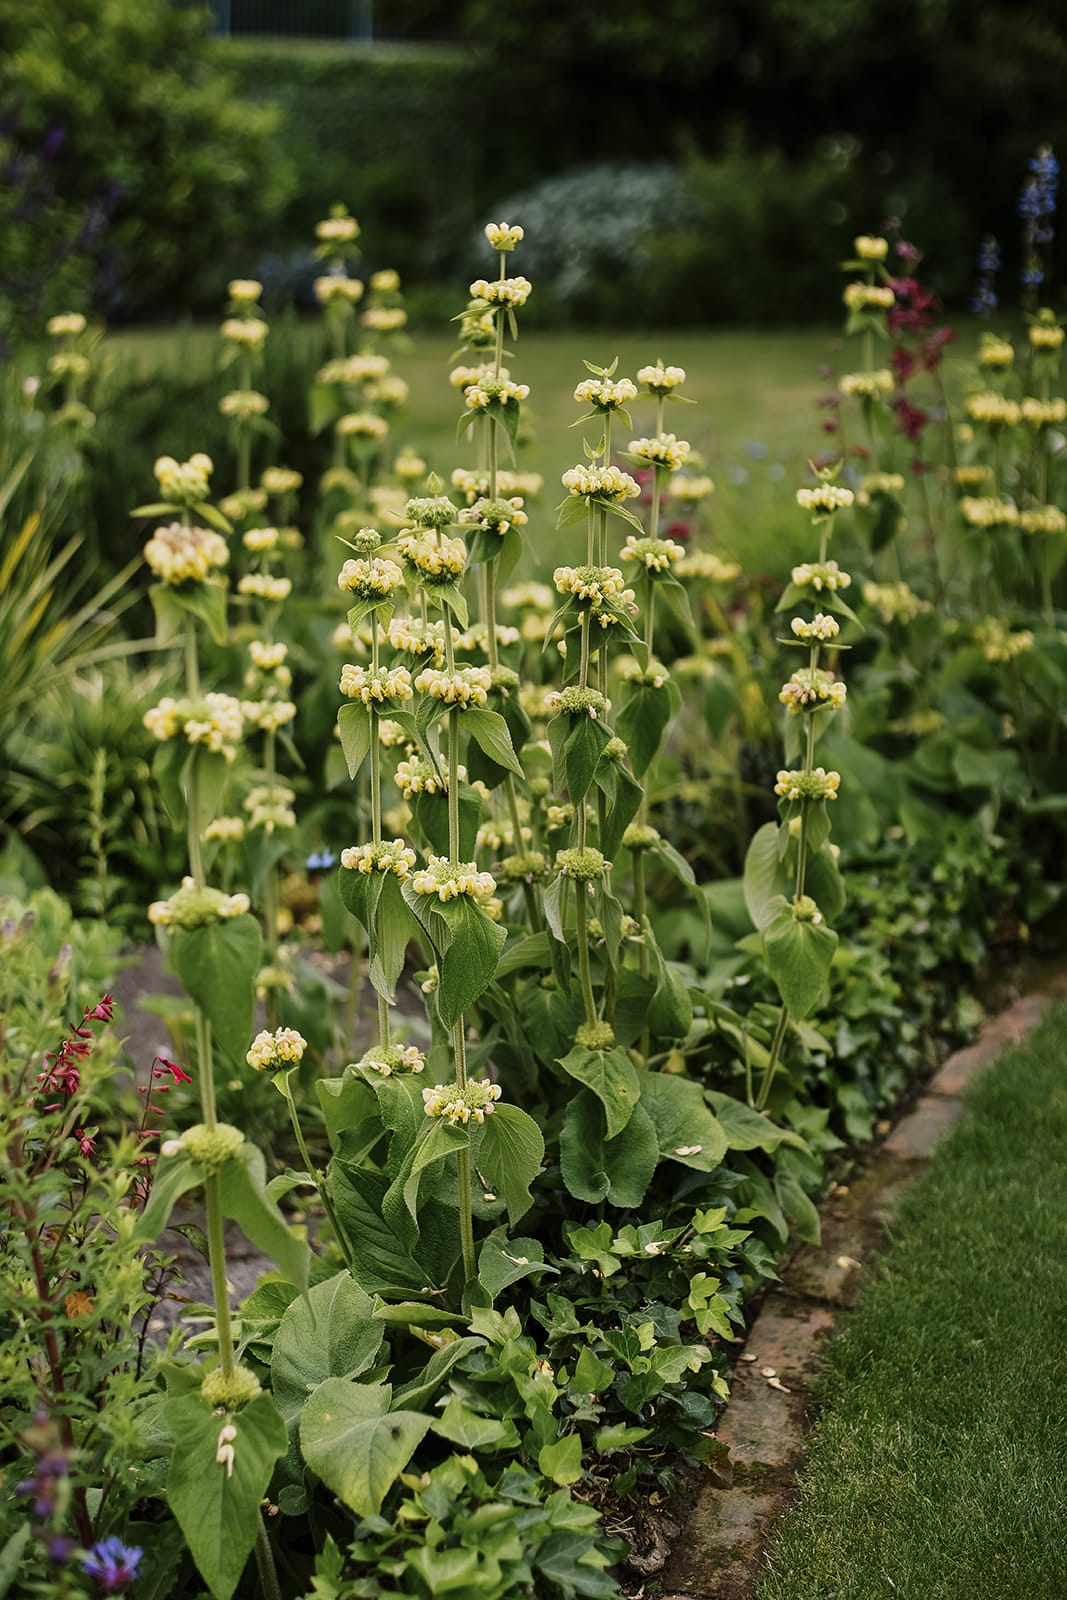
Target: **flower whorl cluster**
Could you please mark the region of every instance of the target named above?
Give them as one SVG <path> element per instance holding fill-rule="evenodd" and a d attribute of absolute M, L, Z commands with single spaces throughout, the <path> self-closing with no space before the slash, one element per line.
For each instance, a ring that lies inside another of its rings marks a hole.
<path fill-rule="evenodd" d="M 397 539 L 397 548 L 407 565 L 431 586 L 452 584 L 464 571 L 467 558 L 466 546 L 461 538 L 440 535 L 429 529 L 421 530 L 402 530 Z"/>
<path fill-rule="evenodd" d="M 779 692 L 778 699 L 784 704 L 791 715 L 824 708 L 837 709 L 844 705 L 847 697 L 846 684 L 837 680 L 831 672 L 817 668 L 802 668 L 795 672 Z"/>
<path fill-rule="evenodd" d="M 852 311 L 860 311 L 870 309 L 889 309 L 894 306 L 896 297 L 892 288 L 888 286 L 876 285 L 857 280 L 846 285 L 842 297 L 846 308 Z"/>
<path fill-rule="evenodd" d="M 404 585 L 404 575 L 400 566 L 387 558 L 379 556 L 347 558 L 338 574 L 337 583 L 340 589 L 351 593 L 359 600 L 373 602 L 385 599 Z"/>
<path fill-rule="evenodd" d="M 447 857 L 430 855 L 425 866 L 412 876 L 412 886 L 417 894 L 435 898 L 444 903 L 465 895 L 477 903 L 489 900 L 495 894 L 496 884 L 491 873 L 479 870 L 476 862 L 452 863 Z"/>
<path fill-rule="evenodd" d="M 474 411 L 485 409 L 494 403 L 505 406 L 511 403 L 517 404 L 527 399 L 530 392 L 528 385 L 517 383 L 502 375 L 489 374 L 464 388 L 464 401 L 467 408 Z"/>
<path fill-rule="evenodd" d="M 267 396 L 256 390 L 236 390 L 228 393 L 221 398 L 218 404 L 219 411 L 222 416 L 239 420 L 247 420 L 265 415 L 269 409 L 270 403 Z"/>
<path fill-rule="evenodd" d="M 218 693 L 210 693 L 205 696 L 178 700 L 168 696 L 144 713 L 143 724 L 154 737 L 162 743 L 176 737 L 181 732 L 191 745 L 204 745 L 209 752 L 223 755 L 227 762 L 232 762 L 243 731 L 243 722 L 240 702 L 232 696 Z"/>
<path fill-rule="evenodd" d="M 528 516 L 523 508 L 524 502 L 520 495 L 509 498 L 496 498 L 480 497 L 472 505 L 461 508 L 458 513 L 459 523 L 503 538 L 512 528 L 521 528 L 527 524 Z"/>
<path fill-rule="evenodd" d="M 370 1047 L 361 1056 L 356 1064 L 376 1073 L 382 1077 L 388 1077 L 398 1073 L 421 1074 L 425 1067 L 425 1055 L 415 1045 L 383 1045 L 379 1043 Z"/>
<path fill-rule="evenodd" d="M 208 497 L 210 476 L 213 471 L 213 462 L 205 453 L 197 453 L 181 464 L 168 455 L 156 459 L 153 470 L 158 482 L 162 499 L 175 505 L 188 506 L 204 501 Z"/>
<path fill-rule="evenodd" d="M 593 499 L 618 504 L 640 496 L 640 486 L 631 475 L 612 465 L 599 466 L 588 464 L 579 464 L 563 473 L 561 481 L 569 494 L 577 498 Z"/>
<path fill-rule="evenodd" d="M 471 299 L 495 307 L 519 308 L 525 304 L 532 290 L 532 285 L 523 275 L 497 280 L 477 279 L 469 285 L 469 292 Z"/>
<path fill-rule="evenodd" d="M 248 724 L 263 732 L 276 732 L 287 725 L 295 719 L 297 710 L 296 703 L 287 700 L 270 698 L 263 700 L 241 700 L 240 706 L 243 719 Z"/>
<path fill-rule="evenodd" d="M 457 1084 L 440 1085 L 423 1089 L 424 1114 L 431 1117 L 443 1117 L 454 1124 L 468 1125 L 471 1121 L 480 1126 L 494 1111 L 496 1102 L 501 1099 L 502 1090 L 488 1079 L 468 1081 L 462 1088 Z"/>
<path fill-rule="evenodd" d="M 793 568 L 791 575 L 792 583 L 799 587 L 811 587 L 817 592 L 827 591 L 831 593 L 848 588 L 851 584 L 851 575 L 839 568 L 837 561 L 830 560 L 818 563 L 804 563 Z"/>
<path fill-rule="evenodd" d="M 1033 648 L 1034 636 L 1031 630 L 1010 631 L 1000 619 L 989 616 L 975 628 L 975 639 L 989 663 L 1006 664 Z"/>
<path fill-rule="evenodd" d="M 593 847 L 562 849 L 556 853 L 555 864 L 561 875 L 575 882 L 589 885 L 601 879 L 610 866 L 601 851 Z"/>
<path fill-rule="evenodd" d="M 853 247 L 858 257 L 862 260 L 879 262 L 885 260 L 888 252 L 888 242 L 883 236 L 859 235 L 853 241 Z"/>
<path fill-rule="evenodd" d="M 677 572 L 680 577 L 696 580 L 703 579 L 718 583 L 733 582 L 741 575 L 742 568 L 739 563 L 725 561 L 714 552 L 700 550 L 687 553 L 677 567 Z"/>
<path fill-rule="evenodd" d="M 887 496 L 901 493 L 906 485 L 902 474 L 887 472 L 865 474 L 860 480 L 859 491 L 859 501 L 864 504 L 864 497 L 879 496 Z"/>
<path fill-rule="evenodd" d="M 258 317 L 231 317 L 224 320 L 220 328 L 220 336 L 227 342 L 254 353 L 260 352 L 263 348 L 269 331 L 267 322 Z"/>
<path fill-rule="evenodd" d="M 246 1063 L 258 1071 L 278 1071 L 301 1062 L 308 1043 L 299 1032 L 292 1028 L 280 1027 L 272 1032 L 265 1030 L 258 1033 L 246 1055 Z"/>
<path fill-rule="evenodd" d="M 1055 352 L 1061 348 L 1064 340 L 1064 328 L 1056 323 L 1054 312 L 1046 308 L 1039 311 L 1037 320 L 1029 326 L 1028 337 L 1032 350 L 1044 352 Z"/>
<path fill-rule="evenodd" d="M 813 488 L 802 487 L 796 491 L 796 501 L 800 508 L 811 512 L 815 521 L 834 515 L 837 511 L 851 507 L 854 501 L 854 494 L 850 489 L 828 482 L 822 482 Z"/>
<path fill-rule="evenodd" d="M 710 476 L 691 473 L 681 472 L 672 475 L 668 482 L 667 493 L 671 499 L 694 504 L 698 503 L 715 493 L 715 484 Z"/>
<path fill-rule="evenodd" d="M 660 362 L 640 368 L 637 373 L 637 380 L 650 394 L 664 397 L 670 394 L 687 380 L 685 369 L 674 366 L 663 366 Z"/>
<path fill-rule="evenodd" d="M 1022 421 L 1030 427 L 1036 430 L 1061 424 L 1067 420 L 1067 398 L 1060 396 L 1049 399 L 1044 399 L 1028 396 L 1021 401 L 1020 410 Z"/>
<path fill-rule="evenodd" d="M 874 370 L 843 374 L 837 383 L 842 396 L 870 399 L 877 399 L 892 393 L 894 386 L 894 378 L 890 369 L 878 369 Z"/>
<path fill-rule="evenodd" d="M 367 875 L 377 872 L 384 873 L 392 872 L 400 881 L 407 880 L 416 864 L 416 853 L 399 838 L 389 841 L 364 844 L 344 849 L 340 856 L 341 866 L 345 869 Z"/>
<path fill-rule="evenodd" d="M 213 531 L 176 522 L 157 529 L 144 548 L 144 557 L 149 567 L 163 583 L 173 586 L 203 582 L 229 562 L 229 551 L 223 536 Z"/>
<path fill-rule="evenodd" d="M 364 285 L 361 280 L 348 277 L 342 269 L 316 277 L 313 282 L 313 292 L 318 303 L 325 306 L 340 305 L 347 308 L 353 306 L 362 299 L 364 292 Z"/>
<path fill-rule="evenodd" d="M 271 835 L 279 828 L 290 828 L 296 825 L 296 817 L 292 807 L 295 796 L 291 788 L 275 780 L 273 784 L 254 787 L 244 799 L 243 806 L 249 814 L 249 828 Z"/>
<path fill-rule="evenodd" d="M 821 766 L 809 771 L 782 769 L 777 772 L 774 791 L 776 795 L 791 801 L 802 800 L 835 800 L 838 796 L 841 775 L 835 771 L 828 772 Z"/>
<path fill-rule="evenodd" d="M 208 1175 L 215 1175 L 234 1157 L 246 1140 L 243 1132 L 231 1124 L 219 1123 L 211 1127 L 204 1124 L 195 1125 L 187 1129 L 180 1138 L 167 1140 L 162 1144 L 160 1152 L 163 1157 L 172 1157 L 184 1153 L 202 1166 Z"/>
<path fill-rule="evenodd" d="M 1014 364 L 1015 352 L 1011 343 L 990 332 L 983 332 L 977 360 L 979 367 L 1002 372 Z"/>
<path fill-rule="evenodd" d="M 428 762 L 417 756 L 411 756 L 398 763 L 395 775 L 396 784 L 403 798 L 409 800 L 423 793 L 430 795 L 448 791 L 447 769 L 436 771 Z M 457 775 L 461 782 L 467 778 L 467 768 L 460 763 Z"/>
<path fill-rule="evenodd" d="M 837 638 L 840 631 L 840 625 L 834 617 L 818 611 L 811 621 L 795 616 L 791 621 L 791 630 L 796 639 L 806 643 L 828 642 Z"/>
<path fill-rule="evenodd" d="M 478 707 L 486 705 L 493 678 L 488 668 L 473 666 L 461 666 L 451 672 L 431 667 L 424 668 L 414 680 L 414 686 L 417 691 L 450 706 L 466 709 L 471 706 Z"/>
<path fill-rule="evenodd" d="M 561 713 L 574 718 L 587 717 L 595 721 L 610 709 L 609 702 L 601 692 L 595 689 L 571 685 L 559 690 L 549 690 L 545 696 L 545 709 L 556 714 Z"/>
<path fill-rule="evenodd" d="M 988 529 L 999 527 L 1017 526 L 1019 522 L 1019 514 L 1018 509 L 1013 502 L 992 496 L 985 497 L 963 497 L 960 501 L 960 512 L 969 527 Z"/>
<path fill-rule="evenodd" d="M 339 687 L 342 694 L 367 706 L 389 702 L 403 702 L 413 699 L 411 675 L 405 667 L 399 666 L 388 668 L 368 668 L 358 664 L 346 663 L 342 668 Z"/>
<path fill-rule="evenodd" d="M 1027 508 L 1019 513 L 1019 525 L 1022 531 L 1029 533 L 1060 534 L 1067 530 L 1067 516 L 1061 508 L 1053 504 Z"/>
<path fill-rule="evenodd" d="M 580 567 L 561 566 L 554 570 L 553 578 L 556 589 L 560 594 L 572 597 L 577 603 L 597 610 L 606 603 L 620 600 L 627 592 L 623 573 L 617 568 L 585 565 Z"/>
<path fill-rule="evenodd" d="M 893 622 L 910 623 L 920 614 L 931 609 L 931 602 L 921 600 L 904 581 L 892 583 L 880 584 L 873 582 L 863 583 L 863 600 L 876 611 L 883 623 L 887 626 Z"/>
<path fill-rule="evenodd" d="M 591 405 L 597 412 L 611 412 L 627 405 L 637 397 L 638 391 L 636 386 L 628 377 L 614 380 L 606 376 L 598 376 L 584 380 L 576 386 L 573 397 L 577 403 Z"/>
<path fill-rule="evenodd" d="M 360 411 L 343 415 L 336 420 L 335 428 L 339 437 L 349 439 L 365 439 L 379 442 L 388 435 L 389 425 L 385 419 L 375 413 L 367 411 Z"/>
<path fill-rule="evenodd" d="M 638 461 L 644 466 L 663 468 L 673 473 L 681 469 L 689 459 L 691 447 L 687 440 L 679 440 L 674 433 L 662 432 L 652 437 L 644 437 L 630 441 L 627 453 L 630 458 Z"/>
<path fill-rule="evenodd" d="M 262 572 L 251 572 L 243 575 L 239 580 L 237 588 L 239 594 L 274 603 L 281 603 L 290 596 L 293 584 L 289 578 L 277 576 Z"/>
<path fill-rule="evenodd" d="M 490 245 L 497 251 L 511 251 L 524 237 L 524 229 L 518 225 L 511 225 L 506 222 L 485 224 L 484 234 Z"/>
<path fill-rule="evenodd" d="M 991 389 L 966 396 L 965 408 L 972 420 L 991 428 L 1017 426 L 1021 418 L 1021 409 L 1018 403 Z"/>
<path fill-rule="evenodd" d="M 198 887 L 191 875 L 182 879 L 182 886 L 169 899 L 152 903 L 147 910 L 148 919 L 153 925 L 186 929 L 193 929 L 222 922 L 247 913 L 251 907 L 248 895 L 243 893 L 229 895 L 219 890 L 205 886 Z"/>
<path fill-rule="evenodd" d="M 635 561 L 643 565 L 647 572 L 654 575 L 670 572 L 673 565 L 677 565 L 685 555 L 685 548 L 672 540 L 665 538 L 640 537 L 629 535 L 620 553 L 620 559 Z"/>
<path fill-rule="evenodd" d="M 431 656 L 436 665 L 444 659 L 444 623 L 440 621 L 425 621 L 415 617 L 403 616 L 391 618 L 386 633 L 388 643 L 393 649 L 416 657 Z"/>

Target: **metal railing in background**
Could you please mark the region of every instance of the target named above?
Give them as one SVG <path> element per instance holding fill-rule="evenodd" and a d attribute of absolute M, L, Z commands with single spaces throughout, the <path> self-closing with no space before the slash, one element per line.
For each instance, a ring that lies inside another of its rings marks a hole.
<path fill-rule="evenodd" d="M 222 36 L 243 37 L 261 35 L 277 37 L 345 39 L 366 42 L 373 40 L 373 0 L 208 0 L 215 18 L 216 32 Z"/>

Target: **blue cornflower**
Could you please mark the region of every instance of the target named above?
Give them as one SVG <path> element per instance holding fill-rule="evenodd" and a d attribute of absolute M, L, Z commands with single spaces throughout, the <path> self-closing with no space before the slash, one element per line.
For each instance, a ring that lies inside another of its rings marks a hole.
<path fill-rule="evenodd" d="M 1031 288 L 1039 287 L 1044 282 L 1044 272 L 1037 266 L 1027 266 L 1020 273 L 1020 280 L 1024 287 Z"/>
<path fill-rule="evenodd" d="M 311 853 L 306 860 L 306 870 L 310 872 L 327 870 L 335 864 L 337 858 L 329 851 Z"/>
<path fill-rule="evenodd" d="M 768 446 L 764 441 L 758 440 L 751 440 L 745 443 L 744 448 L 746 454 L 755 460 L 765 459 L 768 454 Z"/>
<path fill-rule="evenodd" d="M 113 1594 L 135 1579 L 143 1553 L 140 1547 L 126 1547 L 118 1536 L 111 1536 L 96 1543 L 82 1559 L 82 1568 L 85 1573 L 96 1580 L 104 1594 Z"/>

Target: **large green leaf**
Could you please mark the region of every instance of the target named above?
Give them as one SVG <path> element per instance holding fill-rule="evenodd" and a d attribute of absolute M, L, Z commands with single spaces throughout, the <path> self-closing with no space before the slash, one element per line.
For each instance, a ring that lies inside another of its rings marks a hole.
<path fill-rule="evenodd" d="M 175 1157 L 162 1157 L 154 1170 L 152 1185 L 148 1200 L 136 1223 L 132 1239 L 138 1244 L 155 1242 L 167 1225 L 174 1206 L 180 1197 L 200 1185 L 203 1180 L 203 1169 L 183 1152 Z"/>
<path fill-rule="evenodd" d="M 271 1365 L 272 1393 L 286 1421 L 291 1422 L 301 1411 L 312 1391 L 329 1377 L 350 1378 L 368 1370 L 374 1363 L 386 1332 L 383 1322 L 374 1320 L 372 1297 L 357 1285 L 346 1270 L 312 1287 L 307 1295 L 294 1300 L 285 1311 L 275 1337 Z"/>
<path fill-rule="evenodd" d="M 779 826 L 769 821 L 757 831 L 750 842 L 745 860 L 743 878 L 745 903 L 754 926 L 761 931 L 773 917 L 772 902 L 784 895 L 787 883 L 787 877 L 779 849 Z"/>
<path fill-rule="evenodd" d="M 448 945 L 439 959 L 439 982 L 436 998 L 439 1015 L 446 1027 L 452 1027 L 463 1013 L 485 990 L 493 978 L 500 952 L 506 940 L 506 930 L 492 920 L 465 894 L 435 908 L 447 924 L 449 935 Z"/>
<path fill-rule="evenodd" d="M 668 685 L 635 684 L 617 720 L 616 731 L 628 746 L 630 763 L 635 777 L 641 778 L 658 751 L 672 712 L 672 698 Z"/>
<path fill-rule="evenodd" d="M 474 1165 L 490 1186 L 506 1203 L 511 1226 L 516 1225 L 532 1204 L 530 1185 L 540 1171 L 544 1156 L 544 1139 L 536 1123 L 526 1112 L 511 1104 L 498 1102 L 475 1137 Z"/>
<path fill-rule="evenodd" d="M 560 1138 L 561 1171 L 568 1191 L 577 1198 L 595 1204 L 607 1199 L 611 1204 L 623 1207 L 636 1206 L 643 1198 L 659 1158 L 659 1147 L 652 1121 L 639 1102 L 622 1132 L 609 1142 L 604 1137 L 604 1116 L 599 1102 L 589 1090 L 582 1090 L 568 1105 Z"/>
<path fill-rule="evenodd" d="M 350 702 L 341 706 L 338 713 L 338 725 L 341 742 L 350 778 L 355 777 L 370 749 L 372 730 L 370 709 L 359 702 Z"/>
<path fill-rule="evenodd" d="M 605 1113 L 607 1139 L 612 1139 L 625 1127 L 641 1095 L 641 1082 L 637 1071 L 626 1052 L 619 1048 L 597 1051 L 576 1046 L 558 1062 L 566 1073 L 592 1091 L 600 1101 Z"/>
<path fill-rule="evenodd" d="M 376 1516 L 390 1487 L 408 1463 L 431 1424 L 432 1416 L 410 1411 L 390 1411 L 391 1389 L 388 1385 L 362 1385 L 339 1377 L 325 1380 L 308 1400 L 300 1424 L 300 1443 L 307 1464 L 350 1510 L 361 1516 Z"/>
<path fill-rule="evenodd" d="M 464 711 L 461 726 L 463 730 L 470 734 L 485 753 L 500 766 L 518 775 L 523 775 L 521 766 L 516 758 L 507 724 L 501 714 L 485 708 L 474 707 Z"/>
<path fill-rule="evenodd" d="M 655 1130 L 661 1159 L 670 1159 L 699 1171 L 710 1172 L 723 1160 L 728 1148 L 727 1135 L 706 1104 L 701 1086 L 696 1082 L 680 1076 L 649 1072 L 641 1077 L 641 1106 L 648 1114 Z"/>
<path fill-rule="evenodd" d="M 382 1213 L 382 1205 L 389 1186 L 388 1177 L 359 1167 L 351 1168 L 332 1161 L 326 1179 L 335 1210 L 353 1248 L 352 1276 L 367 1292 L 403 1298 L 426 1288 L 432 1289 L 445 1279 L 450 1262 L 444 1259 L 440 1264 L 440 1276 L 432 1275 L 415 1261 Z"/>
<path fill-rule="evenodd" d="M 224 1216 L 238 1223 L 249 1240 L 275 1262 L 287 1281 L 304 1291 L 308 1282 L 310 1255 L 304 1226 L 288 1225 L 284 1216 L 266 1192 L 265 1162 L 262 1152 L 255 1146 L 247 1142 L 240 1146 L 233 1158 L 225 1163 L 219 1175 L 221 1204 Z"/>
<path fill-rule="evenodd" d="M 718 1123 L 726 1136 L 729 1149 L 745 1151 L 758 1148 L 772 1154 L 783 1142 L 802 1149 L 806 1148 L 803 1139 L 790 1129 L 778 1126 L 766 1116 L 743 1102 L 725 1094 L 714 1091 L 706 1091 L 707 1098 L 715 1112 Z"/>
<path fill-rule="evenodd" d="M 838 942 L 836 933 L 823 924 L 794 917 L 792 907 L 782 897 L 764 930 L 764 942 L 768 967 L 786 1008 L 794 1019 L 803 1018 L 811 1011 L 824 987 Z"/>
<path fill-rule="evenodd" d="M 604 748 L 611 736 L 611 729 L 600 719 L 582 715 L 573 724 L 562 746 L 563 778 L 570 802 L 576 806 L 582 802 L 592 784 L 595 772 Z"/>
<path fill-rule="evenodd" d="M 215 1037 L 222 1049 L 235 1061 L 242 1061 L 251 1042 L 254 1022 L 255 991 L 254 986 L 262 955 L 262 938 L 257 921 L 249 913 L 195 929 L 174 929 L 170 942 L 170 961 L 182 985 L 211 1023 Z M 210 1070 L 210 1063 L 201 1063 L 201 1070 Z"/>
<path fill-rule="evenodd" d="M 168 1506 L 177 1520 L 197 1566 L 215 1600 L 231 1600 L 256 1539 L 261 1514 L 260 1505 L 272 1477 L 275 1463 L 288 1447 L 287 1429 L 269 1394 L 261 1393 L 238 1413 L 226 1417 L 214 1411 L 198 1391 L 167 1400 L 162 1414 L 175 1442 L 165 1489 Z M 220 1430 L 231 1425 L 237 1432 L 232 1441 L 232 1470 L 218 1460 Z"/>

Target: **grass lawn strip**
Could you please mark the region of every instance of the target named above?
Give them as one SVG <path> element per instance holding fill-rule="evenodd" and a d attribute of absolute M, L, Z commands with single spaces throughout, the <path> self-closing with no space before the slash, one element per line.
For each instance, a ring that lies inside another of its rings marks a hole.
<path fill-rule="evenodd" d="M 1067 1360 L 1063 1351 L 1067 1313 L 1067 1006 L 1058 1005 L 1028 1043 L 1004 1055 L 968 1096 L 970 1113 L 900 1209 L 894 1245 L 851 1321 L 829 1349 L 820 1421 L 813 1436 L 799 1504 L 780 1524 L 768 1555 L 771 1571 L 759 1591 L 760 1600 L 958 1600 L 999 1600 L 1008 1595 L 1034 1600 L 1062 1600 L 1064 1593 L 1062 1486 L 1067 1476 Z"/>

